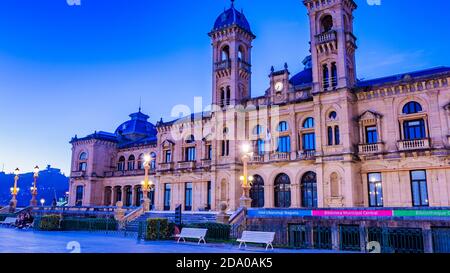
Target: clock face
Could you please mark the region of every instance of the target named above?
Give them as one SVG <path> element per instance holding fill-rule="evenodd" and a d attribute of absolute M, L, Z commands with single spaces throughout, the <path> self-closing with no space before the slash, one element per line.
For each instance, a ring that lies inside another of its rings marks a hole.
<path fill-rule="evenodd" d="M 283 83 L 281 82 L 277 82 L 275 85 L 275 90 L 278 91 L 282 91 L 284 87 Z"/>

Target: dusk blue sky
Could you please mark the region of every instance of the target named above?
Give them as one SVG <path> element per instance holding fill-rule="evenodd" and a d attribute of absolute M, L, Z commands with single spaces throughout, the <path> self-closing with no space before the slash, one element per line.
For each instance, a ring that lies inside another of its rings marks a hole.
<path fill-rule="evenodd" d="M 28 172 L 37 164 L 43 167 L 50 163 L 68 173 L 70 166 L 71 145 L 67 142 L 75 135 L 83 136 L 98 130 L 113 132 L 119 124 L 128 119 L 129 114 L 137 111 L 141 96 L 143 110 L 155 122 L 161 118 L 168 120 L 173 106 L 183 103 L 193 108 L 194 96 L 202 96 L 205 105 L 211 102 L 211 55 L 210 40 L 207 34 L 211 29 L 216 18 L 230 4 L 229 0 L 156 1 L 152 0 L 81 0 L 81 6 L 68 6 L 65 0 L 1 0 L 0 9 L 0 172 L 3 164 L 7 173 L 18 167 Z M 358 38 L 357 63 L 358 77 L 366 79 L 450 64 L 448 49 L 450 42 L 448 15 L 450 0 L 421 1 L 417 0 L 381 0 L 381 6 L 369 6 L 365 0 L 356 0 L 359 7 L 355 13 L 355 34 Z M 307 14 L 301 0 L 236 0 L 236 7 L 243 10 L 257 38 L 254 42 L 252 96 L 262 95 L 268 84 L 268 75 L 271 64 L 280 69 L 286 61 L 292 74 L 302 69 L 301 61 L 308 53 L 309 30 Z"/>

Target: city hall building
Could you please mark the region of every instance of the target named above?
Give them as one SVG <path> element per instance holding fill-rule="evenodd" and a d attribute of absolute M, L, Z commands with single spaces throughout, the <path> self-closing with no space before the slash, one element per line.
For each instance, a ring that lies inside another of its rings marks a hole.
<path fill-rule="evenodd" d="M 441 67 L 370 80 L 357 80 L 355 56 L 357 45 L 353 30 L 353 12 L 357 7 L 353 0 L 304 0 L 310 21 L 310 55 L 304 59 L 304 71 L 291 71 L 286 64 L 281 70 L 270 69 L 268 87 L 263 96 L 252 98 L 252 42 L 256 38 L 245 16 L 232 5 L 218 17 L 209 35 L 212 43 L 212 111 L 192 114 L 180 119 L 151 123 L 148 116 L 140 111 L 133 114 L 112 133 L 96 132 L 85 137 L 72 139 L 72 152 L 69 205 L 88 206 L 113 206 L 119 201 L 130 207 L 141 205 L 142 196 L 141 183 L 144 179 L 144 155 L 151 155 L 150 179 L 156 187 L 149 193 L 153 210 L 172 210 L 180 204 L 185 211 L 219 210 L 219 204 L 226 203 L 230 210 L 237 210 L 243 192 L 240 178 L 243 173 L 241 144 L 251 142 L 253 149 L 248 165 L 248 172 L 253 178 L 250 194 L 253 207 L 276 208 L 421 207 L 442 207 L 450 205 L 450 67 Z"/>

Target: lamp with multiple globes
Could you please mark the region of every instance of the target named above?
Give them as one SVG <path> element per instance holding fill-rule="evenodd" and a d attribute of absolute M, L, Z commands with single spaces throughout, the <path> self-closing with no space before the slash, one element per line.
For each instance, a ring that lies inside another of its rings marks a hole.
<path fill-rule="evenodd" d="M 242 155 L 241 160 L 242 158 L 243 166 L 243 175 L 239 176 L 242 183 L 243 193 L 242 197 L 240 199 L 240 206 L 243 207 L 250 207 L 251 205 L 251 198 L 249 197 L 249 193 L 253 179 L 253 177 L 248 175 L 248 163 L 250 159 L 250 158 L 253 154 L 251 146 L 249 143 L 243 143 L 241 147 Z"/>

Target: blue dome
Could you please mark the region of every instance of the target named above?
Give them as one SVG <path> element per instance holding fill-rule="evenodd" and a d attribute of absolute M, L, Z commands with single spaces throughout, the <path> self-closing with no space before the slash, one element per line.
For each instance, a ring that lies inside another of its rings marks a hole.
<path fill-rule="evenodd" d="M 149 116 L 144 114 L 139 111 L 130 115 L 131 120 L 127 121 L 123 123 L 116 129 L 115 134 L 122 137 L 132 140 L 134 140 L 146 137 L 152 137 L 157 135 L 157 131 L 155 127 L 152 123 L 148 122 Z"/>
<path fill-rule="evenodd" d="M 233 25 L 236 25 L 247 31 L 251 33 L 251 30 L 250 25 L 243 13 L 240 12 L 236 10 L 233 3 L 232 2 L 231 8 L 230 8 L 222 13 L 216 20 L 213 31 L 215 31 L 223 29 L 229 27 Z"/>

